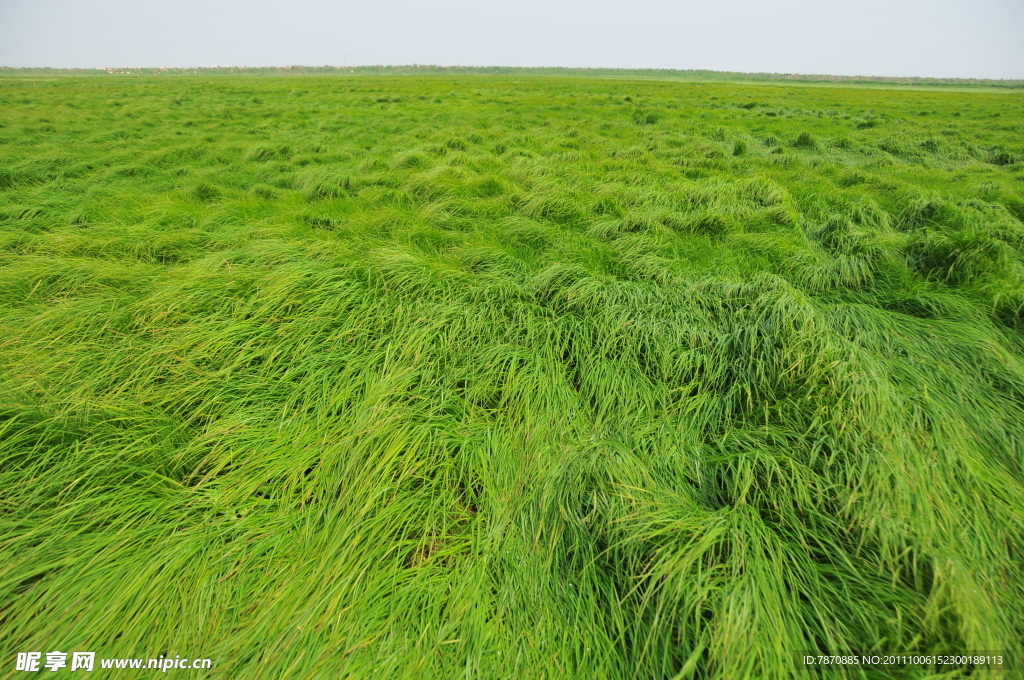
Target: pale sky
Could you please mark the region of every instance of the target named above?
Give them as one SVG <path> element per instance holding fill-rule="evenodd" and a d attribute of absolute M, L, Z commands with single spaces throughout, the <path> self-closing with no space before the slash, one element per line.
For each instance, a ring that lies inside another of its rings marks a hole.
<path fill-rule="evenodd" d="M 1024 0 L 706 0 L 699 2 L 687 0 L 521 0 L 517 2 L 373 0 L 350 1 L 188 0 L 0 0 L 0 66 L 94 67 L 151 66 L 401 65 L 405 64 L 661 68 L 896 76 L 1024 78 Z"/>

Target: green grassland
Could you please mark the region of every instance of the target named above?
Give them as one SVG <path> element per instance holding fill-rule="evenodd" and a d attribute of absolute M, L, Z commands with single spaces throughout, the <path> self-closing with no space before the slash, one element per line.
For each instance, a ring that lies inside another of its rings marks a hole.
<path fill-rule="evenodd" d="M 1024 94 L 538 77 L 428 76 L 0 79 L 0 678 L 13 675 L 15 651 L 91 650 L 101 657 L 175 655 L 210 658 L 222 678 L 810 678 L 794 662 L 797 650 L 918 652 L 1001 650 L 1024 653 Z M 821 677 L 963 677 L 921 670 L 852 668 Z"/>

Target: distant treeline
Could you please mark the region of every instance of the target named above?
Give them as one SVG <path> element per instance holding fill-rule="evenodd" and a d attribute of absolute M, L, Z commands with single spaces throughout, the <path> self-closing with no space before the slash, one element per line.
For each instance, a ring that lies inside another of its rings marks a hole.
<path fill-rule="evenodd" d="M 498 75 L 618 77 L 674 79 L 697 81 L 791 81 L 819 83 L 872 84 L 910 86 L 989 87 L 1012 89 L 1024 89 L 1024 80 L 867 76 L 843 76 L 819 74 L 755 73 L 703 70 L 586 68 L 554 67 L 508 67 L 496 66 L 484 67 L 417 65 L 399 66 L 297 66 L 263 67 L 141 68 L 124 67 L 93 69 L 25 68 L 0 67 L 0 76 L 45 76 L 170 75 L 249 75 L 256 76 L 353 74 L 358 75 Z"/>

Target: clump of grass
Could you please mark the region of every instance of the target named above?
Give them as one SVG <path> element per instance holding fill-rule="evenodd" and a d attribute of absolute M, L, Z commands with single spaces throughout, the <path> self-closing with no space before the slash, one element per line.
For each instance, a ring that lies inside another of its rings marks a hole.
<path fill-rule="evenodd" d="M 1021 160 L 1021 157 L 1005 150 L 997 148 L 992 151 L 988 162 L 998 166 L 1005 166 L 1017 163 Z"/>
<path fill-rule="evenodd" d="M 538 191 L 528 199 L 522 209 L 523 214 L 536 219 L 565 223 L 574 222 L 583 218 L 587 212 L 585 205 L 580 198 L 567 192 L 556 190 Z"/>
<path fill-rule="evenodd" d="M 262 183 L 257 183 L 252 185 L 249 190 L 255 195 L 264 200 L 271 200 L 277 198 L 280 194 L 279 190 L 272 186 Z"/>
<path fill-rule="evenodd" d="M 653 125 L 659 122 L 662 116 L 657 112 L 638 106 L 633 113 L 633 122 L 641 126 Z"/>
<path fill-rule="evenodd" d="M 282 144 L 276 145 L 259 144 L 250 147 L 243 153 L 243 159 L 248 161 L 263 162 L 274 160 L 288 156 L 291 152 L 290 146 Z"/>
<path fill-rule="evenodd" d="M 734 231 L 737 227 L 735 223 L 727 214 L 713 210 L 706 210 L 693 216 L 681 224 L 681 228 L 691 233 L 719 237 Z"/>
<path fill-rule="evenodd" d="M 207 182 L 200 182 L 193 187 L 190 192 L 191 196 L 201 202 L 208 202 L 216 200 L 222 196 L 221 190 L 217 187 Z"/>
<path fill-rule="evenodd" d="M 810 132 L 802 131 L 795 139 L 793 143 L 794 147 L 806 149 L 814 149 L 818 147 L 818 143 L 815 137 Z"/>
<path fill-rule="evenodd" d="M 0 189 L 6 189 L 15 186 L 18 182 L 18 178 L 14 172 L 6 168 L 0 169 Z"/>
<path fill-rule="evenodd" d="M 302 178 L 298 183 L 298 187 L 309 202 L 336 199 L 346 196 L 348 191 L 354 186 L 350 175 L 325 175 L 321 173 L 315 173 Z"/>
<path fill-rule="evenodd" d="M 427 157 L 424 154 L 415 152 L 407 152 L 396 156 L 393 162 L 396 167 L 401 168 L 417 168 L 426 166 L 429 162 Z"/>
<path fill-rule="evenodd" d="M 931 231 L 920 236 L 911 243 L 908 252 L 914 265 L 927 276 L 955 285 L 965 283 L 986 275 L 998 275 L 1005 271 L 1011 259 L 1011 254 L 1005 243 L 982 232 L 971 230 L 960 230 L 952 232 Z"/>
<path fill-rule="evenodd" d="M 445 140 L 444 145 L 449 149 L 459 151 L 464 151 L 468 148 L 465 140 L 459 137 L 452 137 Z"/>
<path fill-rule="evenodd" d="M 301 215 L 300 219 L 304 223 L 315 229 L 336 229 L 339 225 L 339 220 L 330 215 L 319 213 L 307 213 Z"/>

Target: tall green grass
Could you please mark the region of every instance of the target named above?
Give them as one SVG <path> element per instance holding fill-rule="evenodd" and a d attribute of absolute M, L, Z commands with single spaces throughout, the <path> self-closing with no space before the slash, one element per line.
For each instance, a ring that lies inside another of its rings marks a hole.
<path fill-rule="evenodd" d="M 797 650 L 914 652 L 992 650 L 1024 655 L 1024 122 L 1019 95 L 555 79 L 435 78 L 0 81 L 0 646 L 6 678 L 16 651 L 92 650 L 102 657 L 176 655 L 213 658 L 215 677 L 813 678 L 795 664 Z M 937 677 L 924 669 L 832 670 L 827 677 Z"/>

